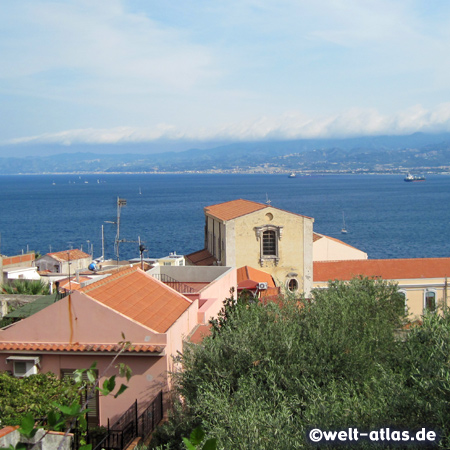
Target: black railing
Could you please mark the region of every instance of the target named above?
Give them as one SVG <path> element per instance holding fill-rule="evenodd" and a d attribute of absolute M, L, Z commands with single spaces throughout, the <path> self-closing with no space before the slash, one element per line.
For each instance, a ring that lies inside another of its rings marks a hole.
<path fill-rule="evenodd" d="M 124 450 L 135 438 L 140 437 L 145 440 L 156 427 L 163 417 L 163 398 L 161 390 L 155 398 L 139 416 L 138 413 L 138 404 L 137 399 L 129 408 L 111 427 L 109 421 L 105 437 L 90 439 L 89 431 L 87 435 L 87 442 L 92 444 L 93 450 L 98 450 L 102 449 L 109 450 Z"/>
<path fill-rule="evenodd" d="M 175 279 L 165 274 L 161 274 L 155 273 L 156 274 L 152 274 L 152 276 L 170 287 L 180 293 L 185 294 L 195 294 L 197 291 L 193 288 L 190 286 L 178 281 Z"/>

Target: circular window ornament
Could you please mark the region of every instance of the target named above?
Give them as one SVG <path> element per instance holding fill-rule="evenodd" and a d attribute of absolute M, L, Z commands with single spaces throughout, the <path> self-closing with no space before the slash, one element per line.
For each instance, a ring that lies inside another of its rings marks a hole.
<path fill-rule="evenodd" d="M 288 280 L 287 285 L 289 291 L 293 292 L 298 290 L 298 282 L 295 278 L 291 278 L 293 279 Z"/>
<path fill-rule="evenodd" d="M 269 213 L 268 212 L 265 216 L 267 222 L 269 222 L 273 220 L 273 214 Z"/>

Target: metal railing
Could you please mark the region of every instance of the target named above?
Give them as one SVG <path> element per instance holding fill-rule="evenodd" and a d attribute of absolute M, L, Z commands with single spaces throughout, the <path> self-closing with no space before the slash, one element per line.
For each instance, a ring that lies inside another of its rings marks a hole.
<path fill-rule="evenodd" d="M 140 437 L 145 440 L 154 430 L 163 417 L 163 396 L 161 390 L 153 400 L 139 416 L 138 413 L 138 401 L 136 400 L 124 414 L 111 426 L 108 419 L 106 435 L 98 439 L 89 436 L 89 430 L 87 434 L 87 443 L 92 444 L 92 450 L 124 450 L 135 438 Z M 76 443 L 80 439 L 74 439 Z M 77 449 L 77 443 L 74 448 Z"/>
<path fill-rule="evenodd" d="M 197 291 L 193 288 L 190 286 L 178 281 L 175 279 L 165 274 L 161 274 L 155 273 L 156 274 L 152 274 L 152 276 L 170 287 L 180 293 L 185 294 L 195 294 Z"/>

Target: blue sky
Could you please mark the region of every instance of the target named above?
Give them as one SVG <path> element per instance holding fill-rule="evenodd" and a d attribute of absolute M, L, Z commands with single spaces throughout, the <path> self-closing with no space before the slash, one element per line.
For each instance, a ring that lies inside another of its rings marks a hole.
<path fill-rule="evenodd" d="M 38 144 L 165 143 L 191 143 L 350 136 L 450 131 L 450 3 L 446 0 L 420 1 L 398 0 L 193 0 L 174 1 L 152 0 L 0 0 L 0 152 L 6 147 Z"/>

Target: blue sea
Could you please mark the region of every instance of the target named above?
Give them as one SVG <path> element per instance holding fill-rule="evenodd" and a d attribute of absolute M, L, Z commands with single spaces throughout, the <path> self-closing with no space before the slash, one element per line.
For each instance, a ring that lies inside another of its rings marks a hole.
<path fill-rule="evenodd" d="M 115 258 L 114 245 L 116 225 L 105 222 L 115 222 L 117 214 L 116 197 L 127 199 L 127 206 L 121 209 L 120 238 L 126 241 L 120 244 L 120 259 L 139 257 L 137 239 L 144 241 L 148 251 L 146 257 L 161 257 L 173 252 L 185 254 L 204 248 L 204 206 L 241 198 L 264 203 L 268 197 L 272 206 L 314 218 L 314 231 L 342 240 L 368 253 L 370 258 L 445 257 L 450 255 L 449 231 L 450 225 L 450 175 L 429 175 L 424 183 L 405 183 L 402 176 L 384 175 L 339 175 L 298 177 L 291 179 L 284 175 L 144 174 L 132 175 L 81 175 L 0 176 L 0 253 L 7 255 L 19 254 L 28 250 L 44 253 L 82 247 L 85 252 L 92 244 L 94 257 L 101 256 L 101 229 L 104 224 L 105 254 L 106 258 Z M 341 234 L 343 212 L 348 234 Z"/>

